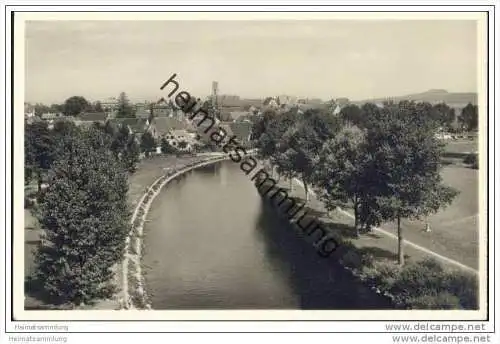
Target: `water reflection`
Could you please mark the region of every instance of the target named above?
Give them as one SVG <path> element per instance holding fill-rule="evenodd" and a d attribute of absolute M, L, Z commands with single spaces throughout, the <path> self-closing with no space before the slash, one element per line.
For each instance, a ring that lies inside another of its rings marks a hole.
<path fill-rule="evenodd" d="M 293 287 L 295 294 L 299 296 L 300 308 L 305 309 L 372 309 L 391 308 L 390 304 L 386 299 L 376 295 L 363 285 L 361 285 L 338 264 L 335 255 L 325 258 L 319 256 L 315 248 L 304 240 L 299 232 L 291 227 L 285 220 L 278 218 L 272 208 L 263 202 L 258 224 L 258 231 L 261 235 L 266 245 L 266 253 L 270 264 L 281 267 L 286 273 L 289 283 Z"/>

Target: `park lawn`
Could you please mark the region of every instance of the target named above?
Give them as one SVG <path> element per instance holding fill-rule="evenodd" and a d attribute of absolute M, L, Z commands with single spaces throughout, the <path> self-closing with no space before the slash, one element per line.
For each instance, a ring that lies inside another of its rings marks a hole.
<path fill-rule="evenodd" d="M 451 205 L 429 218 L 431 233 L 424 232 L 425 226 L 424 221 L 415 221 L 403 220 L 402 223 L 405 240 L 410 241 L 444 256 L 476 269 L 478 268 L 478 253 L 479 249 L 477 217 L 473 217 L 478 211 L 478 171 L 464 167 L 451 166 L 443 168 L 442 175 L 445 183 L 458 189 L 460 193 Z M 371 251 L 375 258 L 397 260 L 397 251 L 398 245 L 397 240 L 381 233 L 375 232 L 360 235 L 359 240 L 351 236 L 350 241 L 357 247 L 362 247 Z M 337 211 L 332 212 L 327 217 L 323 204 L 311 195 L 308 206 L 318 212 L 318 218 L 334 231 L 339 230 L 345 232 L 348 227 L 353 232 L 354 219 Z M 420 260 L 430 255 L 411 246 L 405 246 L 405 253 L 411 260 Z M 294 183 L 294 188 L 290 195 L 304 200 L 304 192 L 302 187 Z M 385 223 L 379 227 L 397 236 L 397 228 L 395 223 Z M 281 181 L 282 188 L 288 188 L 288 182 Z M 456 268 L 447 263 L 443 264 L 449 268 Z M 353 209 L 344 209 L 351 213 Z"/>
<path fill-rule="evenodd" d="M 479 231 L 477 214 L 479 201 L 478 184 L 478 171 L 467 167 L 448 166 L 443 169 L 442 174 L 444 183 L 457 189 L 460 193 L 450 205 L 428 218 L 431 229 L 430 233 L 425 233 L 425 222 L 416 220 L 403 220 L 402 222 L 405 239 L 429 249 L 444 256 L 455 260 L 472 268 L 477 269 L 479 265 L 478 259 L 479 255 Z M 392 233 L 397 235 L 397 228 L 395 223 L 387 223 L 380 227 Z"/>
<path fill-rule="evenodd" d="M 445 152 L 450 153 L 470 153 L 478 151 L 478 141 L 476 140 L 459 140 L 455 141 L 448 141 L 445 147 Z"/>

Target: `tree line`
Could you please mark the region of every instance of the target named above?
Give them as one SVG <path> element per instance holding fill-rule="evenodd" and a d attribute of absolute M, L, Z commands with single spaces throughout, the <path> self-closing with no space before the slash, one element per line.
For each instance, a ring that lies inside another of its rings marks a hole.
<path fill-rule="evenodd" d="M 87 304 L 98 298 L 109 296 L 114 290 L 110 282 L 113 266 L 122 259 L 126 235 L 129 231 L 129 212 L 127 203 L 128 175 L 136 171 L 141 151 L 149 155 L 157 146 L 150 132 L 143 133 L 140 143 L 126 125 L 116 125 L 109 121 L 104 124 L 96 122 L 89 127 L 79 127 L 70 121 L 58 120 L 50 130 L 46 122 L 38 121 L 25 125 L 25 186 L 36 182 L 35 202 L 29 205 L 43 232 L 42 239 L 35 255 L 36 272 L 30 278 L 30 289 L 38 292 L 43 299 L 51 303 Z M 176 151 L 163 142 L 162 148 L 167 155 Z"/>
<path fill-rule="evenodd" d="M 456 114 L 455 109 L 444 103 L 440 103 L 432 106 L 427 103 L 427 109 L 423 116 L 427 119 L 434 122 L 443 130 L 450 132 L 470 131 L 478 129 L 478 106 L 469 103 L 461 110 L 461 114 L 457 117 Z M 377 106 L 371 103 L 367 103 L 361 106 L 353 104 L 346 105 L 341 111 L 340 115 L 343 120 L 351 123 L 361 128 L 365 128 L 372 123 L 370 123 L 370 114 L 373 113 L 373 107 Z M 333 101 L 330 105 L 329 109 L 332 110 L 336 105 Z M 389 102 L 383 105 L 391 104 Z M 409 102 L 401 102 L 405 104 Z"/>
<path fill-rule="evenodd" d="M 68 98 L 61 104 L 55 104 L 47 105 L 40 103 L 33 105 L 35 116 L 41 117 L 45 113 L 60 113 L 66 116 L 77 116 L 85 112 L 95 112 L 116 111 L 115 118 L 132 118 L 136 117 L 136 108 L 129 100 L 125 92 L 121 92 L 117 100 L 116 106 L 112 108 L 108 108 L 99 101 L 91 102 L 82 96 L 73 96 Z"/>
<path fill-rule="evenodd" d="M 279 114 L 268 110 L 254 123 L 253 134 L 261 158 L 269 161 L 279 174 L 289 179 L 298 178 L 304 186 L 306 203 L 309 197 L 309 188 L 313 187 L 329 211 L 340 207 L 353 209 L 354 217 L 354 230 L 356 235 L 386 221 L 396 221 L 398 229 L 398 255 L 400 264 L 404 265 L 403 240 L 404 236 L 401 220 L 406 218 L 419 219 L 435 212 L 452 202 L 458 191 L 443 184 L 441 176 L 441 156 L 445 145 L 435 136 L 442 122 L 436 114 L 436 107 L 426 103 L 404 101 L 397 103 L 385 103 L 382 108 L 369 103 L 362 107 L 346 106 L 337 117 L 325 110 L 312 109 L 303 113 L 293 110 Z"/>

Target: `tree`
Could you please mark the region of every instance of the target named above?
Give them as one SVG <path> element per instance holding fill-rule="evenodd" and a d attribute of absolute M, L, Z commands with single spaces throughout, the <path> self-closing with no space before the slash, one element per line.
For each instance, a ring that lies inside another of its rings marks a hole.
<path fill-rule="evenodd" d="M 42 178 L 44 172 L 48 171 L 53 161 L 54 157 L 53 151 L 54 147 L 54 139 L 49 130 L 46 122 L 42 121 L 38 121 L 31 124 L 27 124 L 25 131 L 25 173 L 29 176 L 35 173 L 37 177 L 38 193 L 41 190 Z"/>
<path fill-rule="evenodd" d="M 365 120 L 366 118 L 361 108 L 354 104 L 349 104 L 341 109 L 340 112 L 340 116 L 342 120 L 346 123 L 349 123 L 357 126 L 363 129 L 366 125 Z"/>
<path fill-rule="evenodd" d="M 167 139 L 163 138 L 161 140 L 161 150 L 163 154 L 172 154 L 177 152 L 177 150 L 171 145 L 170 144 Z"/>
<path fill-rule="evenodd" d="M 63 106 L 63 111 L 64 115 L 69 116 L 76 116 L 89 109 L 90 108 L 90 104 L 89 103 L 84 97 L 80 96 L 74 96 L 67 99 L 66 100 Z"/>
<path fill-rule="evenodd" d="M 56 302 L 64 303 L 69 302 L 75 304 L 90 303 L 97 298 L 110 295 L 109 282 L 112 276 L 112 266 L 122 259 L 126 236 L 129 230 L 129 215 L 126 197 L 128 187 L 126 174 L 107 146 L 105 134 L 93 127 L 85 131 L 77 131 L 63 138 L 65 149 L 61 158 L 56 161 L 50 172 L 49 185 L 41 200 L 37 215 L 40 224 L 45 234 L 47 244 L 40 246 L 36 255 L 36 280 L 42 285 L 45 292 Z"/>
<path fill-rule="evenodd" d="M 474 130 L 478 128 L 478 109 L 477 105 L 473 105 L 469 102 L 463 109 L 461 114 L 458 118 L 463 127 L 464 127 L 469 131 Z"/>
<path fill-rule="evenodd" d="M 178 144 L 179 149 L 182 150 L 186 149 L 188 145 L 189 144 L 185 141 L 180 141 Z"/>
<path fill-rule="evenodd" d="M 369 183 L 376 186 L 373 193 L 382 217 L 387 220 L 396 220 L 398 231 L 398 248 L 399 264 L 404 265 L 404 256 L 403 245 L 404 237 L 401 219 L 408 218 L 420 218 L 428 215 L 451 203 L 458 191 L 442 184 L 442 179 L 440 174 L 443 145 L 435 136 L 436 125 L 435 121 L 429 121 L 429 106 L 423 103 L 404 102 L 397 104 L 386 104 L 380 112 L 379 120 L 372 122 L 366 133 L 366 147 L 369 158 Z"/>
<path fill-rule="evenodd" d="M 96 112 L 104 112 L 104 110 L 100 101 L 96 101 L 93 105 L 93 110 Z"/>
<path fill-rule="evenodd" d="M 150 123 L 152 122 L 155 116 L 154 115 L 154 109 L 155 105 L 154 103 L 150 103 L 148 107 L 149 108 L 149 112 L 148 121 Z"/>
<path fill-rule="evenodd" d="M 288 155 L 291 160 L 292 169 L 300 178 L 304 186 L 306 203 L 309 197 L 308 188 L 310 183 L 313 182 L 316 165 L 319 158 L 319 153 L 325 141 L 334 137 L 340 128 L 339 120 L 323 110 L 315 109 L 307 110 L 302 116 L 296 116 L 296 120 L 294 125 L 289 127 L 282 139 L 286 142 L 286 146 L 290 148 Z"/>
<path fill-rule="evenodd" d="M 290 190 L 292 187 L 292 179 L 296 174 L 293 168 L 292 159 L 293 152 L 288 145 L 288 141 L 283 139 L 285 134 L 289 127 L 293 126 L 297 119 L 297 112 L 287 112 L 280 116 L 276 116 L 274 112 L 270 111 L 266 111 L 260 120 L 253 124 L 255 137 L 257 139 L 256 146 L 259 150 L 259 157 L 268 161 L 272 166 L 276 166 L 279 174 L 287 177 L 290 181 Z"/>
<path fill-rule="evenodd" d="M 53 140 L 52 155 L 53 160 L 57 160 L 62 154 L 65 149 L 64 145 L 65 139 L 68 135 L 74 135 L 75 131 L 79 131 L 81 129 L 72 122 L 64 119 L 60 119 L 55 122 L 51 133 L 50 134 Z"/>
<path fill-rule="evenodd" d="M 135 172 L 137 168 L 137 164 L 139 161 L 140 148 L 135 138 L 136 137 L 131 136 L 128 140 L 126 147 L 123 153 L 122 160 L 123 163 L 125 167 L 130 173 L 134 173 Z"/>
<path fill-rule="evenodd" d="M 41 117 L 44 113 L 48 113 L 51 112 L 51 108 L 43 104 L 39 103 L 36 103 L 34 107 L 35 115 L 39 117 Z"/>
<path fill-rule="evenodd" d="M 121 92 L 119 96 L 118 103 L 118 107 L 117 111 L 116 118 L 134 118 L 135 116 L 135 109 L 130 103 L 125 92 Z"/>
<path fill-rule="evenodd" d="M 106 121 L 103 128 L 104 132 L 110 137 L 114 139 L 115 136 L 117 132 L 117 128 L 116 127 L 112 122 L 108 121 Z"/>
<path fill-rule="evenodd" d="M 34 150 L 31 143 L 32 139 L 28 133 L 28 129 L 30 125 L 28 123 L 24 137 L 24 181 L 25 185 L 30 184 L 33 178 L 35 171 L 35 159 Z"/>
<path fill-rule="evenodd" d="M 63 113 L 64 111 L 64 105 L 60 104 L 51 104 L 49 110 L 49 112 L 56 113 Z"/>
<path fill-rule="evenodd" d="M 146 132 L 142 134 L 141 139 L 140 147 L 141 147 L 142 152 L 144 152 L 146 156 L 147 156 L 151 155 L 149 154 L 154 151 L 156 147 L 156 143 L 154 138 L 150 132 L 146 130 Z"/>
<path fill-rule="evenodd" d="M 276 118 L 277 114 L 273 111 L 271 110 L 267 110 L 260 116 L 251 117 L 253 118 L 252 134 L 251 139 L 254 140 L 258 140 L 263 133 L 266 132 L 268 126 L 271 121 Z"/>
<path fill-rule="evenodd" d="M 115 156 L 119 158 L 123 154 L 127 147 L 127 145 L 130 139 L 130 132 L 128 126 L 124 124 L 122 124 L 118 126 L 118 130 L 114 131 L 113 140 L 111 145 L 111 149 L 115 155 Z"/>
<path fill-rule="evenodd" d="M 58 120 L 54 122 L 53 133 L 56 138 L 56 140 L 62 136 L 69 135 L 77 128 L 75 124 L 72 122 L 67 120 L 61 119 Z"/>
<path fill-rule="evenodd" d="M 450 130 L 455 119 L 455 110 L 444 103 L 438 103 L 440 104 L 435 104 L 432 108 L 431 116 L 430 116 L 432 120 L 434 120 L 440 124 L 440 125 L 448 130 Z"/>
<path fill-rule="evenodd" d="M 345 207 L 350 206 L 354 212 L 354 228 L 358 236 L 363 217 L 361 215 L 362 205 L 367 204 L 369 192 L 371 186 L 368 182 L 369 173 L 368 164 L 369 159 L 365 147 L 365 140 L 364 133 L 356 127 L 345 127 L 338 135 L 324 143 L 314 174 L 314 184 L 320 190 L 320 197 L 328 210 L 332 210 L 339 206 Z"/>

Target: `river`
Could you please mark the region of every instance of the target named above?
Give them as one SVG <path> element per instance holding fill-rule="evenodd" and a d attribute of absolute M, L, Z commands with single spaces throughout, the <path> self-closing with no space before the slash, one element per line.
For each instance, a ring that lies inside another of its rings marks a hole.
<path fill-rule="evenodd" d="M 145 250 L 143 261 L 145 266 L 146 288 L 153 309 L 387 309 L 392 307 L 388 301 L 355 280 L 333 260 L 319 257 L 314 248 L 300 237 L 263 202 L 248 177 L 233 162 L 224 162 L 191 171 L 168 184 L 159 194 L 151 207 L 145 227 Z"/>

